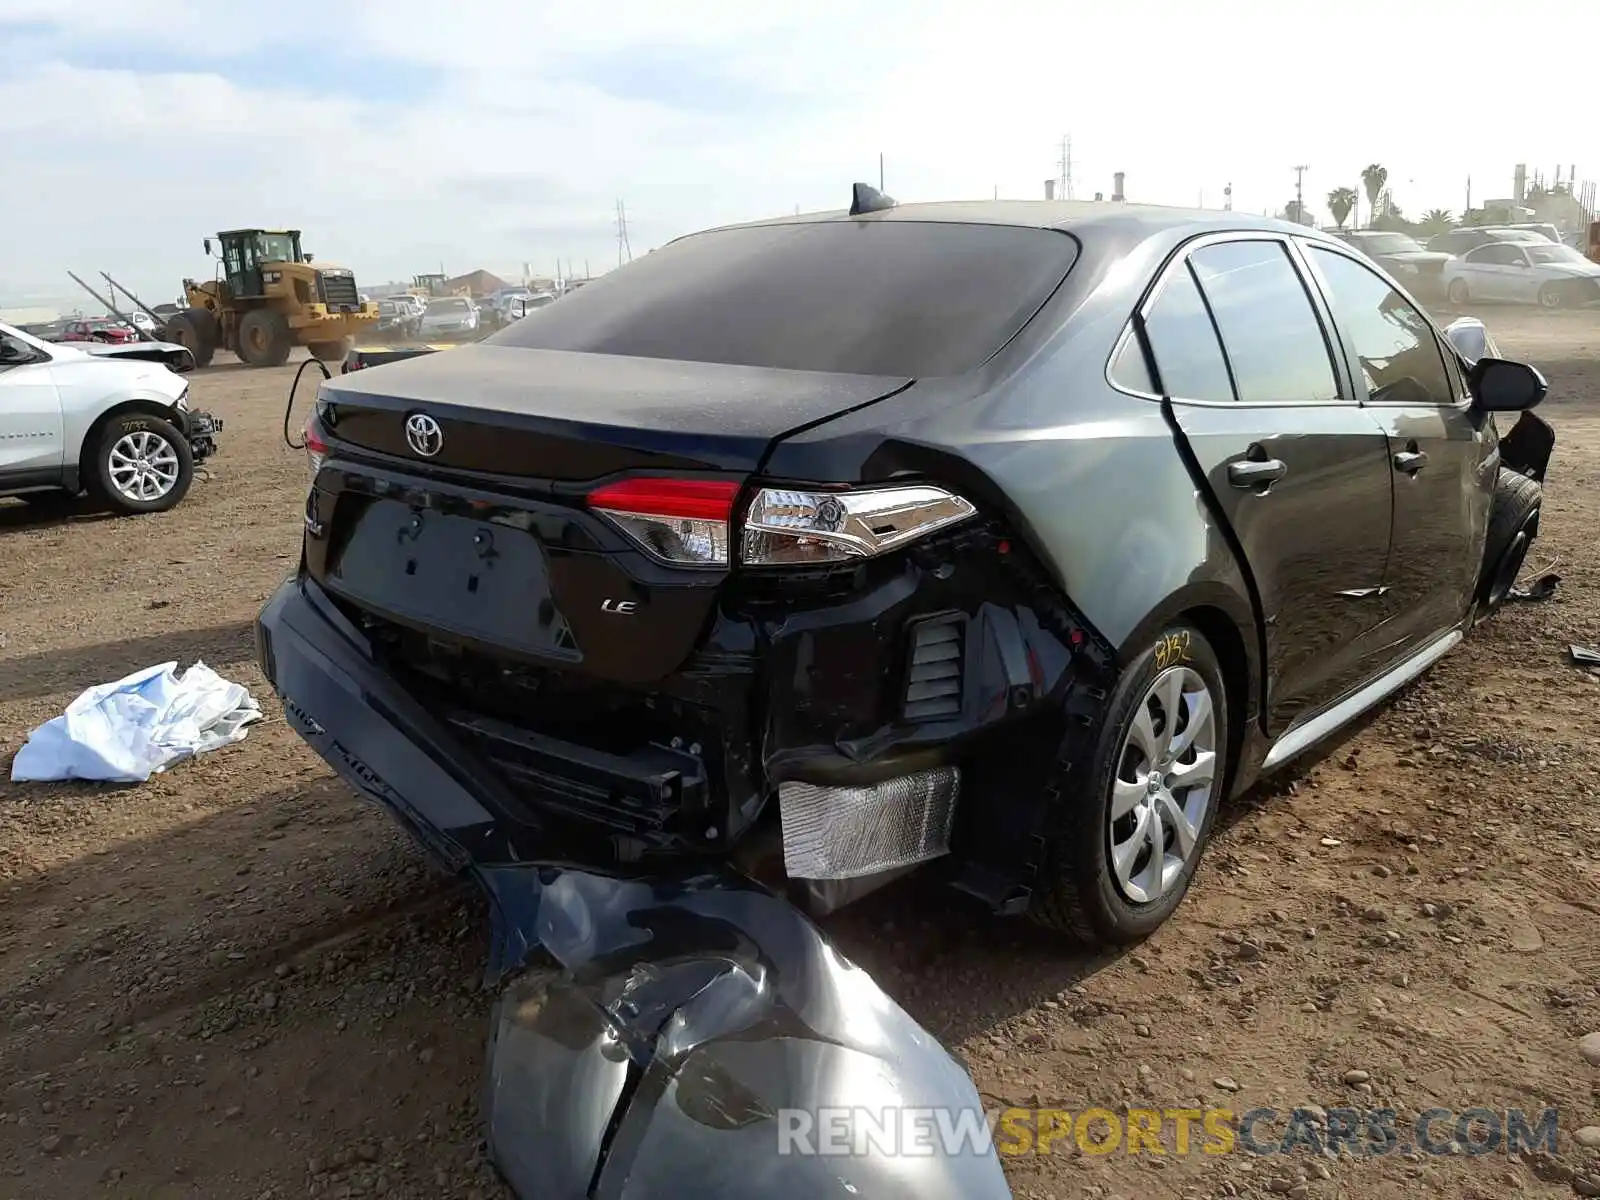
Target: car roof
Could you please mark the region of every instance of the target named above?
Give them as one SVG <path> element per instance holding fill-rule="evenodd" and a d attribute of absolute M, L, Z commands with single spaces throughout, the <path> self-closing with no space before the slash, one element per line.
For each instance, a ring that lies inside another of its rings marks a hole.
<path fill-rule="evenodd" d="M 720 227 L 724 229 L 834 222 L 910 222 L 1010 226 L 1060 230 L 1100 240 L 1138 242 L 1162 233 L 1182 233 L 1190 235 L 1231 230 L 1276 232 L 1329 241 L 1336 240 L 1311 227 L 1274 218 L 1232 211 L 1194 209 L 1117 201 L 981 200 L 898 204 L 894 207 L 853 216 L 846 210 L 793 215 Z"/>

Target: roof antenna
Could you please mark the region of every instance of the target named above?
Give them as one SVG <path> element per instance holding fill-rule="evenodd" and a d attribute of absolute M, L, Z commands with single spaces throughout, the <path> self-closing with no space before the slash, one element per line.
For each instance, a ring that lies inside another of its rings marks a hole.
<path fill-rule="evenodd" d="M 896 208 L 897 203 L 894 199 L 868 184 L 857 181 L 853 186 L 853 196 L 849 215 L 854 216 Z"/>

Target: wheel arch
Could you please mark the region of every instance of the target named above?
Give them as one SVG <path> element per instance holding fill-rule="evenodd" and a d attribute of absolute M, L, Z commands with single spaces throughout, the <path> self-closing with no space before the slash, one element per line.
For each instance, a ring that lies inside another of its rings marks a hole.
<path fill-rule="evenodd" d="M 1244 763 L 1246 749 L 1255 743 L 1251 731 L 1257 729 L 1263 705 L 1263 673 L 1253 607 L 1248 597 L 1219 582 L 1198 583 L 1169 597 L 1134 627 L 1117 650 L 1118 660 L 1125 663 L 1151 645 L 1163 629 L 1175 623 L 1189 623 L 1201 632 L 1213 649 L 1223 670 L 1227 706 L 1229 766 L 1224 795 L 1234 795 L 1237 785 L 1246 786 L 1255 778 L 1256 769 Z"/>
<path fill-rule="evenodd" d="M 76 466 L 79 487 L 93 478 L 93 464 L 91 460 L 102 434 L 111 421 L 121 416 L 140 414 L 151 416 L 170 423 L 183 435 L 182 423 L 171 404 L 148 398 L 136 396 L 119 402 L 98 415 L 89 426 L 83 437 Z"/>

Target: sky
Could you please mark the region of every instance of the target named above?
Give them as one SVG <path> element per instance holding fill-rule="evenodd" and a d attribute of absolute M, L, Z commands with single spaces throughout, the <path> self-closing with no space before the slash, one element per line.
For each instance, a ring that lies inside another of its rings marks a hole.
<path fill-rule="evenodd" d="M 428 271 L 554 274 L 559 263 L 597 272 L 617 264 L 616 201 L 623 200 L 634 254 L 700 228 L 787 213 L 844 208 L 853 180 L 878 181 L 899 201 L 1040 196 L 1070 133 L 1075 195 L 1111 194 L 1113 172 L 1124 171 L 1129 200 L 1218 207 L 1230 182 L 1236 209 L 1279 211 L 1295 194 L 1295 165 L 1305 164 L 1304 199 L 1320 218 L 1330 188 L 1358 185 L 1362 167 L 1380 161 L 1402 210 L 1462 209 L 1469 175 L 1476 200 L 1510 195 L 1513 164 L 1600 178 L 1593 95 L 1588 76 L 1531 47 L 1573 29 L 1570 5 L 1526 0 L 1504 24 L 1528 33 L 1528 53 L 1490 59 L 1481 26 L 1442 0 L 1347 0 L 1335 9 L 1286 2 L 1127 0 L 1088 6 L 1045 0 L 613 0 L 605 4 L 544 0 L 281 0 L 274 7 L 198 0 L 119 0 L 80 11 L 57 0 L 0 0 L 0 306 L 90 303 L 64 274 L 107 270 L 153 303 L 173 299 L 182 276 L 212 274 L 200 242 L 220 228 L 302 228 L 306 249 L 374 284 Z"/>

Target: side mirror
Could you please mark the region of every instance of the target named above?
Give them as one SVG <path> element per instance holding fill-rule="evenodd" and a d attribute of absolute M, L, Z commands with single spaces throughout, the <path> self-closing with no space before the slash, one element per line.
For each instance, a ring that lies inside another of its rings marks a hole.
<path fill-rule="evenodd" d="M 1445 335 L 1453 347 L 1469 366 L 1481 359 L 1499 357 L 1497 348 L 1483 321 L 1473 317 L 1460 317 L 1444 329 Z"/>
<path fill-rule="evenodd" d="M 307 251 L 303 256 L 304 262 L 309 264 L 313 262 L 313 255 Z"/>
<path fill-rule="evenodd" d="M 212 246 L 211 239 L 207 238 L 203 240 L 204 253 L 208 256 L 212 256 Z"/>
<path fill-rule="evenodd" d="M 1545 397 L 1549 388 L 1542 375 L 1531 365 L 1486 356 L 1474 363 L 1467 376 L 1477 409 L 1492 412 L 1518 412 L 1535 408 Z"/>

